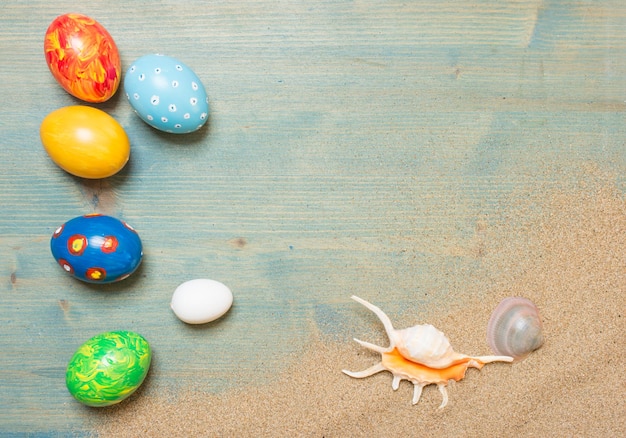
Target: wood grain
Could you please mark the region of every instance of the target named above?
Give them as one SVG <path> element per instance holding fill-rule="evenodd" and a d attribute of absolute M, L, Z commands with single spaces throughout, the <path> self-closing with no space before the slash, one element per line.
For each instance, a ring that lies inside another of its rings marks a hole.
<path fill-rule="evenodd" d="M 76 405 L 64 387 L 65 365 L 78 345 L 102 330 L 131 329 L 142 333 L 154 348 L 155 360 L 147 386 L 152 388 L 196 385 L 209 391 L 266 380 L 283 367 L 283 356 L 305 344 L 316 331 L 348 341 L 352 336 L 350 294 L 360 291 L 394 314 L 417 300 L 427 309 L 446 305 L 445 298 L 461 285 L 479 255 L 481 223 L 498 215 L 507 196 L 526 187 L 555 184 L 581 163 L 592 162 L 615 172 L 622 187 L 625 173 L 626 5 L 621 1 L 373 1 L 262 1 L 57 2 L 7 0 L 0 21 L 0 271 L 0 432 L 85 433 L 98 414 Z M 142 54 L 157 52 L 178 57 L 194 69 L 206 86 L 212 108 L 208 127 L 190 135 L 176 136 L 156 132 L 134 115 L 121 92 L 100 107 L 115 117 L 127 131 L 132 143 L 131 162 L 120 174 L 103 181 L 85 182 L 65 174 L 46 157 L 37 134 L 40 122 L 50 110 L 77 103 L 54 82 L 43 57 L 43 34 L 54 16 L 74 10 L 95 17 L 115 37 L 125 69 Z M 145 257 L 141 270 L 126 282 L 101 288 L 78 283 L 62 273 L 48 252 L 49 236 L 58 225 L 75 216 L 96 211 L 114 215 L 130 222 L 144 239 Z M 220 321 L 203 328 L 185 327 L 169 310 L 170 295 L 179 283 L 201 276 L 229 284 L 235 295 L 234 309 Z M 250 378 L 233 380 L 230 371 L 234 364 Z"/>

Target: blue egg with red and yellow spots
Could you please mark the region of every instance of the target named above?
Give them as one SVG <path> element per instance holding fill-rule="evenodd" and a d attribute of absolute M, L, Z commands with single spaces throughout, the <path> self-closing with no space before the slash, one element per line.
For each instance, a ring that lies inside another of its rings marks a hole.
<path fill-rule="evenodd" d="M 110 283 L 122 280 L 131 275 L 139 266 L 143 257 L 142 244 L 138 234 L 132 227 L 125 222 L 114 217 L 98 214 L 93 214 L 76 217 L 70 220 L 56 229 L 52 236 L 50 244 L 52 255 L 64 271 L 80 280 L 91 283 Z"/>

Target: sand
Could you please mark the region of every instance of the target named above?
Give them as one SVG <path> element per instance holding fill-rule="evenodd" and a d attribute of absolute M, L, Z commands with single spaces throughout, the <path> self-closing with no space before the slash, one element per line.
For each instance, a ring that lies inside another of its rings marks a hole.
<path fill-rule="evenodd" d="M 507 200 L 497 221 L 489 217 L 480 227 L 476 253 L 481 265 L 450 298 L 450 306 L 441 312 L 433 311 L 430 322 L 446 333 L 457 351 L 489 355 L 484 338 L 486 323 L 493 308 L 506 296 L 524 296 L 534 301 L 541 311 L 546 341 L 544 346 L 517 364 L 488 364 L 481 370 L 469 370 L 465 379 L 449 386 L 449 406 L 438 410 L 442 398 L 434 384 L 425 388 L 418 405 L 411 405 L 412 385 L 404 380 L 397 392 L 391 389 L 391 376 L 387 371 L 365 379 L 353 379 L 339 372 L 343 368 L 362 370 L 378 361 L 378 356 L 347 339 L 343 343 L 317 336 L 317 340 L 284 362 L 291 365 L 273 381 L 217 394 L 203 393 L 184 388 L 163 394 L 141 394 L 100 414 L 95 432 L 100 437 L 149 436 L 310 436 L 314 437 L 481 436 L 626 436 L 626 353 L 624 339 L 626 332 L 626 200 L 615 179 L 590 166 L 581 169 L 576 181 L 517 193 Z M 381 325 L 379 340 L 385 339 Z"/>

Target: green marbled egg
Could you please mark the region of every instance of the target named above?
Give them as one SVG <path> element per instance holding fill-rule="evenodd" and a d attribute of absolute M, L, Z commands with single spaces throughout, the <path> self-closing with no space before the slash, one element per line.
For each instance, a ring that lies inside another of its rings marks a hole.
<path fill-rule="evenodd" d="M 148 372 L 151 361 L 151 350 L 147 341 L 139 334 L 129 331 L 113 331 L 99 334 L 85 342 L 75 353 L 68 364 L 66 375 L 66 384 L 69 391 L 76 399 L 86 405 L 96 407 L 108 406 L 120 402 L 137 390 L 144 380 Z"/>

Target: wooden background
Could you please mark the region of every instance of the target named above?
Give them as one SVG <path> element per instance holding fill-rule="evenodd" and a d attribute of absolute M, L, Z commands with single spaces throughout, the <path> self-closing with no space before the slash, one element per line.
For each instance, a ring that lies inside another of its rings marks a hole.
<path fill-rule="evenodd" d="M 570 161 L 590 161 L 625 175 L 626 5 L 623 1 L 499 0 L 176 1 L 26 1 L 4 0 L 0 20 L 0 357 L 0 433 L 86 431 L 90 413 L 71 398 L 64 385 L 65 365 L 79 344 L 103 330 L 130 329 L 145 335 L 155 353 L 149 384 L 217 390 L 261 380 L 282 367 L 282 356 L 308 341 L 315 331 L 348 341 L 354 334 L 346 325 L 355 309 L 350 294 L 366 294 L 392 315 L 417 299 L 428 307 L 441 306 L 450 291 L 462 286 L 462 275 L 476 260 L 459 255 L 484 217 L 497 215 L 503 199 L 515 190 L 556 181 Z M 98 20 L 113 36 L 121 53 L 124 72 L 133 60 L 147 53 L 162 53 L 179 58 L 195 70 L 209 92 L 211 112 L 208 127 L 187 136 L 167 135 L 153 130 L 133 114 L 122 92 L 100 107 L 120 121 L 132 141 L 131 161 L 120 174 L 102 181 L 82 181 L 63 172 L 48 159 L 38 138 L 40 121 L 53 109 L 78 103 L 54 82 L 43 57 L 43 36 L 51 20 L 65 12 L 82 12 Z M 49 238 L 56 227 L 70 218 L 90 212 L 108 213 L 126 220 L 138 230 L 145 246 L 144 264 L 134 276 L 119 284 L 96 288 L 65 276 L 49 254 Z M 188 327 L 176 319 L 168 305 L 176 285 L 199 276 L 220 280 L 232 288 L 236 304 L 223 320 L 205 327 Z M 250 381 L 229 375 L 234 362 L 240 370 L 249 370 Z"/>

